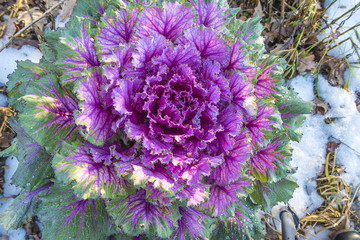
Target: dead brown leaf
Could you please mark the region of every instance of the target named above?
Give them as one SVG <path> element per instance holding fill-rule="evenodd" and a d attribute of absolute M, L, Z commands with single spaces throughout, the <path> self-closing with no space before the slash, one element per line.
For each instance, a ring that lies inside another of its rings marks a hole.
<path fill-rule="evenodd" d="M 9 107 L 0 107 L 0 148 L 1 150 L 6 148 L 9 147 L 12 141 L 15 136 L 15 132 L 12 131 L 7 121 L 8 117 L 12 116 L 15 112 Z"/>
<path fill-rule="evenodd" d="M 73 11 L 74 7 L 76 4 L 76 0 L 66 0 L 63 4 L 62 6 L 62 10 L 60 12 L 60 21 L 63 22 L 67 21 L 70 17 Z"/>
<path fill-rule="evenodd" d="M 39 42 L 38 40 L 34 40 L 20 37 L 15 37 L 13 41 L 10 46 L 14 48 L 19 49 L 23 46 L 25 45 L 29 45 L 34 47 L 39 48 Z"/>
<path fill-rule="evenodd" d="M 284 50 L 284 43 L 276 43 L 270 51 L 270 53 L 276 53 L 280 51 Z"/>
<path fill-rule="evenodd" d="M 340 36 L 340 32 L 335 28 L 331 28 L 330 35 L 331 38 L 335 40 L 336 39 Z"/>
<path fill-rule="evenodd" d="M 299 61 L 297 68 L 297 71 L 300 73 L 302 73 L 309 70 L 313 70 L 316 66 L 316 62 L 314 61 L 315 59 L 315 55 L 311 54 L 310 54 L 305 57 L 306 58 L 301 58 Z"/>
<path fill-rule="evenodd" d="M 272 16 L 270 20 L 271 27 L 271 31 L 273 32 L 277 32 L 278 33 L 286 38 L 290 37 L 292 33 L 293 29 L 293 27 L 288 24 L 289 25 L 284 25 L 286 24 L 282 23 L 280 18 L 276 16 Z"/>
<path fill-rule="evenodd" d="M 40 240 L 42 235 L 38 225 L 34 221 L 30 221 L 30 222 L 24 224 L 23 227 L 24 228 L 26 232 L 26 236 L 33 238 L 35 239 L 33 240 Z"/>
<path fill-rule="evenodd" d="M 333 154 L 335 153 L 335 151 L 340 144 L 341 143 L 334 142 L 336 141 L 330 141 L 332 142 L 328 142 L 327 145 L 327 152 L 329 152 Z"/>
<path fill-rule="evenodd" d="M 278 240 L 279 238 L 279 234 L 278 232 L 274 232 L 267 224 L 266 227 L 266 236 L 265 234 L 264 239 L 269 240 Z"/>
<path fill-rule="evenodd" d="M 17 19 L 16 18 L 13 18 L 9 19 L 7 23 L 5 29 L 5 33 L 3 34 L 9 36 L 14 34 L 16 33 L 16 29 L 15 24 L 17 21 Z"/>
<path fill-rule="evenodd" d="M 21 11 L 23 12 L 19 12 L 19 14 L 17 18 L 18 20 L 18 22 L 24 21 L 25 25 L 25 26 L 31 23 L 31 18 L 28 12 L 26 11 Z M 35 7 L 30 9 L 30 13 L 32 16 L 32 17 L 34 20 L 40 17 L 43 13 L 38 7 Z M 42 32 L 44 26 L 45 24 L 46 26 L 47 22 L 46 18 L 43 18 L 33 25 L 37 26 Z"/>
<path fill-rule="evenodd" d="M 13 140 L 15 136 L 14 134 L 6 132 L 2 132 L 4 133 L 0 133 L 1 134 L 0 139 L 0 147 L 1 149 L 5 149 L 9 147 L 10 147 L 11 143 Z"/>
<path fill-rule="evenodd" d="M 0 238 L 0 240 L 9 240 L 9 236 L 5 235 L 1 235 Z"/>
<path fill-rule="evenodd" d="M 329 105 L 327 104 L 323 101 L 316 97 L 312 102 L 316 105 L 315 106 L 312 112 L 314 114 L 318 112 L 323 115 L 328 111 Z"/>
<path fill-rule="evenodd" d="M 265 16 L 265 14 L 263 12 L 261 2 L 259 1 L 257 5 L 254 9 L 254 13 L 253 13 L 252 17 L 256 17 L 254 16 L 259 15 L 261 18 Z"/>
<path fill-rule="evenodd" d="M 326 55 L 324 59 L 324 61 L 321 67 L 321 72 L 323 75 L 328 81 L 330 85 L 343 87 L 345 84 L 344 73 L 347 68 L 347 64 L 345 60 L 343 59 L 338 59 L 334 57 Z"/>
<path fill-rule="evenodd" d="M 246 21 L 247 19 L 247 17 L 245 16 L 241 16 L 239 19 L 243 21 Z"/>

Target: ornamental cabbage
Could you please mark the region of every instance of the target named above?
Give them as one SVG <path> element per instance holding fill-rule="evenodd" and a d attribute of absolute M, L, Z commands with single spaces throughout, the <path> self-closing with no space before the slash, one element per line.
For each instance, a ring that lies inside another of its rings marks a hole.
<path fill-rule="evenodd" d="M 32 216 L 37 216 L 44 225 L 43 239 L 243 239 L 262 238 L 262 227 L 256 214 L 260 210 L 267 211 L 279 201 L 287 201 L 297 185 L 291 177 L 293 170 L 288 163 L 291 157 L 290 140 L 300 141 L 300 125 L 312 106 L 300 100 L 293 91 L 283 86 L 282 72 L 285 60 L 266 54 L 260 34 L 262 30 L 259 16 L 244 22 L 235 18 L 238 9 L 230 9 L 224 0 L 190 0 L 190 2 L 162 1 L 132 1 L 78 1 L 74 15 L 64 29 L 47 32 L 41 47 L 44 56 L 38 64 L 28 61 L 18 62 L 18 69 L 9 76 L 9 103 L 20 113 L 11 119 L 11 124 L 18 137 L 11 147 L 2 154 L 15 154 L 20 162 L 12 181 L 24 190 L 0 218 L 6 229 L 18 227 Z"/>

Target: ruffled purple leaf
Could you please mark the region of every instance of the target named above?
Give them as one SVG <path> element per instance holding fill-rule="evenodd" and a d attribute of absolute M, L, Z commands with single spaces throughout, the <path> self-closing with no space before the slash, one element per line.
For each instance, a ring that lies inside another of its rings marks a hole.
<path fill-rule="evenodd" d="M 193 14 L 190 8 L 188 8 L 181 4 L 177 2 L 165 2 L 163 5 L 163 10 L 156 8 L 145 8 L 140 15 L 139 18 L 138 24 L 136 28 L 137 36 L 141 38 L 148 37 L 154 35 L 160 34 L 171 41 L 175 41 L 177 37 L 181 35 L 186 28 L 190 27 L 193 23 Z"/>
<path fill-rule="evenodd" d="M 209 144 L 207 150 L 215 154 L 219 155 L 223 153 L 227 153 L 233 148 L 235 141 L 233 137 L 237 136 L 240 132 L 240 127 L 242 126 L 243 120 L 240 114 L 236 112 L 235 107 L 229 105 L 223 109 L 219 114 L 218 120 L 218 124 L 220 124 L 222 128 L 222 131 L 216 133 L 216 139 Z"/>
<path fill-rule="evenodd" d="M 187 240 L 206 239 L 210 237 L 211 230 L 209 229 L 209 225 L 212 221 L 212 219 L 200 212 L 193 208 L 189 207 L 179 207 L 179 213 L 181 214 L 181 218 L 177 221 L 178 223 L 178 227 L 174 233 L 171 237 L 171 239 Z"/>
<path fill-rule="evenodd" d="M 225 102 L 229 102 L 230 100 L 229 82 L 221 73 L 221 67 L 219 63 L 218 62 L 214 62 L 207 59 L 203 61 L 203 67 L 201 73 L 202 82 L 205 86 L 210 83 L 209 79 L 210 80 L 219 88 L 221 93 L 220 97 L 220 101 Z"/>
<path fill-rule="evenodd" d="M 195 47 L 200 53 L 201 58 L 216 61 L 222 64 L 228 59 L 229 54 L 227 45 L 225 45 L 223 40 L 217 37 L 217 33 L 215 30 L 206 28 L 202 29 L 196 28 L 192 28 L 184 31 L 184 36 L 189 44 Z"/>
<path fill-rule="evenodd" d="M 257 81 L 254 87 L 254 94 L 257 98 L 270 97 L 271 97 L 271 93 L 277 93 L 276 88 L 277 80 L 272 77 L 271 74 L 272 69 L 277 65 L 275 63 L 269 66 L 268 66 L 264 69 L 261 72 L 257 77 Z M 264 64 L 259 67 L 263 67 Z"/>
<path fill-rule="evenodd" d="M 170 47 L 164 49 L 163 53 L 160 57 L 153 59 L 153 63 L 156 65 L 165 65 L 169 67 L 170 69 L 176 66 L 178 66 L 182 64 L 186 64 L 187 65 L 191 68 L 196 68 L 200 66 L 200 59 L 199 54 L 195 47 L 187 45 L 183 47 L 182 46 Z"/>
<path fill-rule="evenodd" d="M 106 84 L 107 82 L 106 78 L 97 70 L 92 73 L 86 81 L 80 81 L 76 90 L 78 96 L 83 102 L 80 104 L 81 110 L 76 117 L 76 124 L 82 125 L 86 127 L 86 131 L 84 134 L 87 139 L 93 143 L 99 145 L 114 134 L 111 128 L 113 123 L 117 120 L 118 116 L 113 113 L 111 108 L 105 108 L 106 104 L 103 100 L 100 95 L 101 91 L 101 86 Z"/>
<path fill-rule="evenodd" d="M 246 124 L 246 127 L 249 131 L 251 137 L 251 141 L 253 144 L 262 143 L 264 140 L 264 134 L 265 136 L 264 130 L 270 130 L 271 128 L 271 124 L 275 123 L 275 121 L 268 119 L 272 114 L 273 116 L 274 109 L 272 106 L 268 106 L 264 105 L 265 106 L 259 106 L 258 108 L 258 112 L 256 118 Z"/>
<path fill-rule="evenodd" d="M 130 62 L 132 55 L 133 51 L 133 47 L 132 47 L 129 45 L 124 44 L 118 48 L 116 48 L 111 56 L 103 56 L 103 59 L 107 62 L 111 62 L 115 67 L 113 68 L 118 68 L 118 74 L 120 77 L 120 72 L 122 67 L 123 67 L 128 63 Z M 117 76 L 115 75 L 118 75 L 113 73 L 112 75 Z M 117 78 L 113 80 L 117 80 L 119 78 Z M 108 75 L 111 76 L 111 74 Z"/>
<path fill-rule="evenodd" d="M 209 163 L 206 158 L 202 159 L 197 160 L 199 161 L 194 161 L 190 164 L 186 165 L 185 167 L 175 166 L 170 168 L 170 170 L 176 178 L 180 178 L 187 182 L 187 184 L 192 185 L 194 185 L 202 179 L 202 176 L 206 176 L 210 175 L 211 171 L 211 168 Z"/>
<path fill-rule="evenodd" d="M 66 145 L 66 148 L 62 149 L 61 153 L 56 155 L 53 160 L 53 165 L 57 178 L 62 180 L 66 184 L 74 182 L 73 188 L 76 195 L 84 199 L 91 198 L 98 198 L 99 196 L 104 199 L 116 197 L 126 193 L 127 188 L 125 180 L 117 175 L 114 165 L 107 165 L 103 162 L 96 162 L 93 156 L 90 152 L 84 152 L 85 145 L 72 146 L 74 145 Z"/>
<path fill-rule="evenodd" d="M 103 146 L 97 146 L 90 143 L 86 143 L 88 144 L 85 144 L 85 152 L 89 153 L 91 154 L 94 161 L 94 162 L 99 163 L 103 162 L 107 165 L 111 165 L 113 156 L 112 155 L 110 149 L 111 148 L 107 145 Z"/>
<path fill-rule="evenodd" d="M 113 89 L 112 93 L 112 97 L 114 105 L 114 109 L 121 114 L 125 115 L 129 115 L 133 113 L 135 109 L 134 110 L 133 104 L 133 100 L 132 100 L 136 93 L 140 91 L 141 90 L 143 85 L 143 81 L 138 78 L 131 79 L 127 78 L 124 79 L 118 82 L 117 87 Z"/>
<path fill-rule="evenodd" d="M 248 162 L 251 170 L 255 169 L 260 173 L 264 175 L 266 175 L 268 171 L 272 170 L 271 171 L 275 172 L 275 166 L 276 168 L 275 162 L 281 162 L 277 159 L 280 158 L 284 158 L 284 155 L 281 154 L 282 149 L 278 150 L 276 149 L 281 143 L 282 142 L 277 142 L 277 138 L 271 143 L 269 144 L 265 147 L 261 148 L 255 153 L 251 157 Z"/>
<path fill-rule="evenodd" d="M 243 115 L 245 119 L 249 119 L 254 118 L 252 117 L 256 115 L 257 106 L 255 102 L 256 98 L 250 94 L 253 92 L 253 87 L 251 83 L 247 81 L 239 74 L 235 72 L 230 76 L 229 82 L 229 86 L 231 93 L 232 97 L 231 102 L 236 108 L 240 110 Z"/>
<path fill-rule="evenodd" d="M 216 29 L 222 27 L 227 24 L 228 20 L 227 19 L 234 14 L 236 14 L 237 9 L 233 9 L 229 10 L 227 6 L 223 6 L 219 3 L 223 1 L 216 1 L 196 0 L 190 0 L 191 4 L 197 15 L 196 23 L 198 26 L 203 25 L 206 27 Z"/>
<path fill-rule="evenodd" d="M 218 166 L 214 170 L 213 168 L 212 172 L 209 178 L 214 180 L 216 184 L 221 185 L 225 185 L 232 182 L 236 181 L 240 177 L 243 172 L 243 169 L 246 164 L 246 160 L 250 157 L 251 146 L 247 138 L 246 130 L 243 130 L 238 136 L 234 138 L 235 142 L 233 149 L 228 154 L 224 156 L 224 161 Z"/>
<path fill-rule="evenodd" d="M 151 154 L 151 151 L 145 148 L 143 148 L 142 151 L 143 153 L 142 158 L 142 162 L 146 167 L 153 168 L 155 163 L 158 162 L 163 164 L 167 164 L 169 163 L 171 159 L 169 155 L 167 154 Z"/>
<path fill-rule="evenodd" d="M 224 70 L 230 70 L 235 69 L 245 73 L 245 74 L 250 81 L 253 77 L 255 77 L 255 68 L 251 66 L 248 62 L 247 58 L 246 58 L 242 48 L 243 44 L 239 41 L 237 40 L 231 44 L 230 49 L 230 56 L 227 63 L 225 65 Z"/>
<path fill-rule="evenodd" d="M 151 151 L 151 154 L 156 154 L 169 153 L 171 150 L 173 146 L 169 143 L 164 142 L 158 139 L 149 137 L 149 129 L 147 125 L 146 124 L 138 125 L 134 124 L 130 121 L 126 122 L 126 126 L 125 130 L 129 138 L 137 141 L 141 141 L 142 139 L 142 146 Z"/>
<path fill-rule="evenodd" d="M 183 201 L 187 202 L 187 206 L 197 206 L 201 203 L 208 199 L 209 193 L 209 185 L 205 185 L 201 183 L 192 186 L 188 185 L 187 185 L 178 193 L 175 195 L 182 201 Z"/>
<path fill-rule="evenodd" d="M 224 218 L 228 217 L 233 216 L 236 204 L 239 200 L 237 197 L 237 193 L 244 193 L 244 189 L 250 184 L 243 178 L 239 178 L 237 182 L 234 182 L 225 186 L 212 185 L 210 189 L 209 199 L 205 202 L 200 205 L 214 216 Z"/>
<path fill-rule="evenodd" d="M 127 175 L 127 174 L 132 172 L 133 171 L 133 167 L 134 165 L 139 166 L 141 163 L 141 159 L 137 157 L 130 161 L 121 161 L 121 160 L 114 163 L 116 168 L 116 170 L 119 176 Z"/>
<path fill-rule="evenodd" d="M 130 177 L 133 182 L 134 185 L 137 186 L 145 188 L 147 183 L 152 183 L 154 187 L 162 191 L 171 192 L 175 192 L 179 190 L 180 185 L 176 183 L 169 173 L 165 167 L 159 164 L 157 164 L 151 169 L 147 168 L 141 165 L 133 165 L 133 170 Z"/>
<path fill-rule="evenodd" d="M 129 10 L 123 10 L 117 11 L 112 15 L 114 16 L 104 17 L 103 21 L 105 25 L 104 27 L 100 28 L 99 33 L 101 33 L 97 37 L 98 44 L 102 46 L 100 49 L 102 52 L 101 56 L 110 56 L 119 45 L 120 44 L 124 44 L 129 43 L 132 37 L 134 30 L 135 25 L 139 12 L 136 8 L 132 8 Z"/>
<path fill-rule="evenodd" d="M 145 198 L 146 194 L 145 190 L 142 189 L 122 200 L 110 200 L 107 206 L 108 211 L 113 218 L 116 225 L 121 226 L 124 232 L 132 236 L 137 236 L 144 232 L 148 234 L 155 234 L 162 238 L 169 238 L 173 231 L 178 227 L 177 222 L 180 218 L 178 207 L 176 205 L 170 206 L 163 206 L 150 203 Z"/>
<path fill-rule="evenodd" d="M 145 70 L 145 68 L 148 64 L 153 58 L 161 55 L 164 49 L 165 49 L 170 46 L 165 37 L 161 35 L 153 35 L 155 36 L 145 37 L 147 38 L 142 38 L 137 41 L 136 50 L 133 54 L 133 56 L 132 65 L 136 68 Z"/>

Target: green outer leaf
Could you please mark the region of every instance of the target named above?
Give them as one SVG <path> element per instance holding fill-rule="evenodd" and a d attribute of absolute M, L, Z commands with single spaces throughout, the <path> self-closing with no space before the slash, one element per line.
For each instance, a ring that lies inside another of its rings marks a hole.
<path fill-rule="evenodd" d="M 49 30 L 45 31 L 44 36 L 46 42 L 46 46 L 53 52 L 55 59 L 57 59 L 56 44 L 57 46 L 58 42 L 61 31 L 64 31 L 64 28 L 62 28 L 55 31 L 51 31 Z"/>
<path fill-rule="evenodd" d="M 276 105 L 279 109 L 279 113 L 289 113 L 294 115 L 290 117 L 283 117 L 282 119 L 284 123 L 284 128 L 286 129 L 286 133 L 291 140 L 299 142 L 301 138 L 302 134 L 300 129 L 304 120 L 306 118 L 304 114 L 310 114 L 313 107 L 313 103 L 302 100 L 295 91 L 287 89 L 286 87 L 282 87 L 278 89 L 280 94 L 276 99 Z"/>
<path fill-rule="evenodd" d="M 74 82 L 74 79 L 70 79 L 73 77 L 86 77 L 86 73 L 85 68 L 76 70 L 72 68 L 76 65 L 65 60 L 69 59 L 77 60 L 82 58 L 79 54 L 74 48 L 79 44 L 80 49 L 84 50 L 82 45 L 76 42 L 76 38 L 81 39 L 82 34 L 81 33 L 82 28 L 84 27 L 87 35 L 93 38 L 98 35 L 98 31 L 97 26 L 93 24 L 90 20 L 83 17 L 73 16 L 66 26 L 66 31 L 60 31 L 56 44 L 51 47 L 54 47 L 56 52 L 57 60 L 55 64 L 63 69 L 64 71 L 60 78 L 63 85 L 66 85 Z M 68 70 L 67 68 L 71 68 L 72 70 Z"/>
<path fill-rule="evenodd" d="M 42 77 L 28 88 L 27 95 L 22 97 L 27 103 L 24 109 L 24 112 L 20 114 L 20 122 L 24 129 L 37 143 L 46 148 L 46 151 L 53 152 L 65 138 L 75 140 L 77 131 L 75 128 L 75 124 L 70 123 L 60 128 L 60 124 L 45 125 L 52 121 L 56 116 L 52 113 L 40 107 L 47 107 L 56 108 L 57 98 L 55 95 L 46 90 L 51 88 L 49 81 L 50 80 L 54 87 L 56 92 L 62 97 L 66 95 L 65 91 L 60 87 L 57 81 L 57 77 L 53 74 L 49 74 Z M 43 92 L 47 95 L 45 96 L 41 93 Z"/>
<path fill-rule="evenodd" d="M 42 239 L 56 240 L 73 239 L 104 239 L 104 237 L 111 234 L 111 230 L 108 221 L 104 202 L 100 199 L 82 200 L 77 199 L 73 194 L 70 185 L 65 186 L 59 183 L 55 182 L 47 195 L 41 198 L 42 202 L 38 211 L 40 219 L 44 226 L 42 231 L 43 237 Z M 81 204 L 84 204 L 84 208 L 78 211 L 73 210 Z M 68 223 L 64 222 L 69 219 Z M 80 226 L 81 222 L 82 218 L 82 226 Z M 68 205 L 75 204 L 72 206 Z"/>
<path fill-rule="evenodd" d="M 112 6 L 116 6 L 122 1 L 106 0 L 90 0 L 92 1 L 86 0 L 78 0 L 73 12 L 73 16 L 77 16 L 84 17 L 97 21 L 99 21 L 102 16 L 98 11 L 99 7 L 101 8 L 101 5 L 105 11 L 108 8 L 110 1 Z"/>
<path fill-rule="evenodd" d="M 221 222 L 219 221 L 212 225 L 213 233 L 211 240 L 221 240 L 225 239 L 234 240 L 243 240 L 247 239 L 251 240 L 256 239 L 262 239 L 264 235 L 264 230 L 259 218 L 254 214 L 258 211 L 258 207 L 253 204 L 248 200 L 241 200 L 240 205 L 236 210 L 236 215 L 227 219 Z M 241 224 L 240 226 L 239 221 Z"/>
<path fill-rule="evenodd" d="M 274 135 L 279 137 L 279 138 L 278 142 L 282 142 L 281 143 L 275 150 L 276 151 L 281 150 L 280 154 L 284 156 L 285 157 L 278 157 L 279 162 L 275 160 L 274 164 L 276 165 L 275 171 L 275 175 L 272 171 L 268 171 L 268 182 L 277 182 L 284 178 L 288 175 L 292 175 L 295 171 L 295 169 L 290 164 L 292 153 L 293 148 L 291 147 L 290 142 L 286 136 L 286 135 L 282 134 L 280 135 Z"/>
<path fill-rule="evenodd" d="M 7 231 L 10 229 L 16 229 L 22 227 L 23 224 L 30 220 L 32 216 L 36 214 L 36 209 L 39 202 L 38 199 L 33 199 L 32 204 L 29 204 L 28 200 L 23 203 L 19 204 L 27 195 L 24 191 L 23 189 L 19 196 L 17 196 L 10 206 L 9 206 L 1 213 L 0 218 L 0 225 L 3 225 L 4 229 Z"/>
<path fill-rule="evenodd" d="M 243 39 L 248 32 L 253 29 L 252 33 L 248 36 L 246 37 L 245 41 L 249 47 L 263 48 L 264 44 L 256 41 L 260 36 L 264 28 L 260 22 L 261 22 L 261 18 L 257 15 L 256 17 L 250 18 L 246 21 L 245 22 L 241 20 L 237 19 L 234 19 L 228 26 L 228 27 L 227 31 L 224 31 L 227 36 L 233 41 L 236 39 L 232 39 L 230 38 L 234 38 L 231 36 L 236 36 L 238 32 L 239 33 L 237 39 L 243 41 Z"/>
<path fill-rule="evenodd" d="M 21 128 L 16 120 L 12 118 L 9 122 L 14 131 L 17 133 L 17 137 L 15 141 L 12 146 L 16 147 L 18 151 L 11 153 L 18 159 L 19 163 L 18 167 L 12 178 L 13 184 L 20 186 L 28 190 L 32 190 L 36 186 L 41 185 L 47 181 L 43 180 L 53 175 L 51 164 L 51 160 L 52 156 L 47 152 L 39 145 Z M 20 152 L 18 149 L 22 149 Z"/>
<path fill-rule="evenodd" d="M 46 42 L 42 42 L 44 43 L 40 43 L 39 45 L 41 49 L 41 51 L 45 59 L 50 62 L 54 62 L 56 59 L 55 51 L 52 49 L 51 48 Z"/>
<path fill-rule="evenodd" d="M 43 196 L 48 188 L 41 189 L 37 188 L 40 190 L 34 192 L 38 193 L 32 197 L 33 198 L 29 197 L 29 193 L 22 190 L 19 196 L 17 196 L 10 206 L 6 208 L 4 212 L 0 216 L 0 224 L 3 225 L 6 230 L 20 228 L 26 222 L 30 220 L 32 216 L 36 214 L 38 209 L 37 209 L 40 203 L 39 197 Z M 38 187 L 42 187 L 38 185 Z"/>
<path fill-rule="evenodd" d="M 158 223 L 156 224 L 152 224 L 148 222 L 145 216 L 140 216 L 134 225 L 134 228 L 132 228 L 133 222 L 132 224 L 131 218 L 134 217 L 134 213 L 128 210 L 139 202 L 138 201 L 134 201 L 130 203 L 128 198 L 123 199 L 113 199 L 109 201 L 107 205 L 107 209 L 110 215 L 115 221 L 116 225 L 120 227 L 122 231 L 129 235 L 134 236 L 144 233 L 160 237 L 161 238 L 169 238 L 172 233 L 173 233 L 174 229 L 165 222 L 165 217 L 169 218 L 175 225 L 176 228 L 177 220 L 179 220 L 181 216 L 178 209 L 178 206 L 176 205 L 166 207 L 166 211 L 163 212 L 164 209 L 160 206 L 152 206 L 158 208 L 156 209 L 164 214 L 162 215 L 158 215 L 156 219 L 152 218 Z"/>
<path fill-rule="evenodd" d="M 17 61 L 17 69 L 13 73 L 8 76 L 9 81 L 8 82 L 8 90 L 9 104 L 18 111 L 22 113 L 24 106 L 24 101 L 18 99 L 23 96 L 25 96 L 30 86 L 35 82 L 40 79 L 40 77 L 45 75 L 49 73 L 60 74 L 58 69 L 51 63 L 42 58 L 38 64 L 34 63 L 29 60 L 23 61 Z"/>
<path fill-rule="evenodd" d="M 123 178 L 118 177 L 114 166 L 106 166 L 105 164 L 97 171 L 92 169 L 93 166 L 90 166 L 82 162 L 78 159 L 72 158 L 73 153 L 78 151 L 78 149 L 84 147 L 84 145 L 79 143 L 70 145 L 64 141 L 62 150 L 57 154 L 55 155 L 52 163 L 54 168 L 57 179 L 61 180 L 66 184 L 73 182 L 73 186 L 74 192 L 79 198 L 86 199 L 90 198 L 94 199 L 100 197 L 103 199 L 114 198 L 127 194 L 127 187 Z M 112 173 L 115 179 L 119 179 L 120 183 L 110 182 L 103 179 L 108 176 Z M 92 161 L 91 155 L 83 154 L 83 159 Z M 108 172 L 109 169 L 113 172 Z M 97 163 L 98 165 L 103 163 Z"/>
<path fill-rule="evenodd" d="M 255 203 L 261 206 L 263 210 L 267 212 L 271 210 L 271 208 L 277 204 L 278 202 L 282 202 L 286 203 L 292 196 L 293 191 L 298 187 L 296 181 L 293 177 L 289 176 L 283 179 L 278 182 L 274 183 L 267 183 L 261 184 L 258 180 L 254 185 L 254 191 L 250 195 L 251 200 Z"/>

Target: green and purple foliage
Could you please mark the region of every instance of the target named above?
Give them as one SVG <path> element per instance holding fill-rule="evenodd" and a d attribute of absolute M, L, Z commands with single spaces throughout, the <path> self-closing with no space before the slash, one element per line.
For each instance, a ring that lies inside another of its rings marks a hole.
<path fill-rule="evenodd" d="M 44 56 L 38 65 L 29 61 L 19 62 L 17 70 L 9 76 L 9 102 L 20 113 L 10 121 L 18 137 L 11 148 L 2 153 L 16 155 L 20 163 L 12 181 L 23 190 L 13 203 L 0 217 L 6 228 L 16 228 L 33 216 L 38 216 L 44 226 L 43 239 L 227 239 L 254 239 L 262 237 L 262 228 L 255 214 L 260 209 L 267 211 L 279 201 L 287 201 L 297 185 L 291 177 L 293 170 L 289 164 L 291 155 L 290 140 L 299 140 L 301 136 L 299 129 L 306 113 L 310 111 L 311 105 L 300 100 L 294 92 L 283 86 L 282 73 L 285 61 L 266 54 L 260 35 L 262 29 L 259 16 L 244 22 L 235 18 L 238 9 L 230 9 L 224 0 L 179 2 L 165 1 L 159 2 L 83 1 L 78 3 L 73 17 L 64 29 L 46 33 L 46 42 L 40 45 Z"/>

